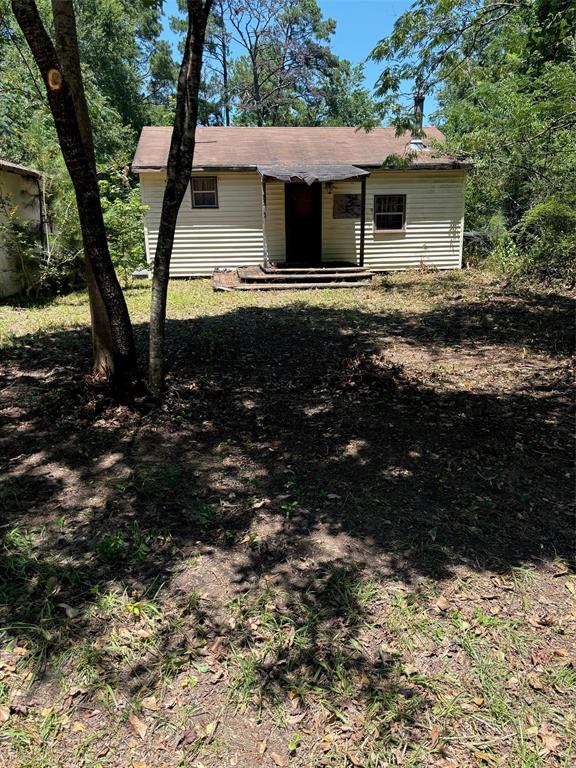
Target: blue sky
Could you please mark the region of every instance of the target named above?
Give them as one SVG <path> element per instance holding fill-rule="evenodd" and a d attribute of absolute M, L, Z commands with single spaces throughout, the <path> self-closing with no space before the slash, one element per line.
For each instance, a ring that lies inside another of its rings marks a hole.
<path fill-rule="evenodd" d="M 326 18 L 334 18 L 338 24 L 331 48 L 338 56 L 348 59 L 354 63 L 364 62 L 378 41 L 390 33 L 396 19 L 409 8 L 414 0 L 317 0 Z M 380 65 L 368 61 L 365 65 L 366 85 L 371 91 L 379 75 Z M 429 95 L 426 104 L 426 115 L 432 113 L 436 107 L 436 101 Z M 166 15 L 175 14 L 176 0 L 166 0 Z"/>

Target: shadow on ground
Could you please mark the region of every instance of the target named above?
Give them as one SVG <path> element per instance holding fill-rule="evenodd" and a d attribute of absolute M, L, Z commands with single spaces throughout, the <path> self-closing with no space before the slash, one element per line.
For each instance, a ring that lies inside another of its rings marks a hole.
<path fill-rule="evenodd" d="M 416 589 L 421 576 L 442 581 L 462 565 L 477 571 L 506 572 L 515 567 L 573 555 L 571 430 L 572 408 L 566 362 L 570 348 L 573 305 L 565 297 L 549 296 L 453 302 L 450 306 L 425 313 L 372 314 L 294 304 L 278 308 L 240 308 L 219 316 L 169 322 L 170 393 L 162 410 L 139 415 L 84 392 L 78 371 L 89 340 L 86 330 L 45 333 L 18 339 L 2 363 L 2 533 L 2 622 L 20 637 L 43 641 L 41 663 L 95 631 L 87 617 L 68 620 L 61 605 L 84 610 L 109 588 L 119 583 L 136 595 L 151 595 L 161 584 L 178 616 L 192 610 L 185 564 L 198 556 L 212 568 L 211 575 L 197 574 L 210 606 L 195 621 L 207 636 L 227 634 L 242 642 L 242 626 L 227 626 L 221 607 L 267 575 L 282 589 L 293 624 L 315 627 L 299 645 L 277 650 L 273 666 L 255 670 L 264 696 L 286 694 L 293 682 L 281 660 L 290 656 L 290 670 L 306 668 L 312 658 L 328 659 L 335 651 L 334 638 L 345 637 L 345 664 L 365 671 L 368 696 L 382 695 L 389 662 L 367 657 L 354 648 L 363 608 L 351 599 L 359 573 L 380 572 Z M 494 375 L 482 388 L 464 380 L 438 378 L 435 361 L 458 368 L 463 355 L 481 370 L 494 369 Z M 125 683 L 133 692 L 151 684 L 146 654 Z M 167 629 L 164 641 L 166 653 L 186 640 Z M 341 575 L 347 573 L 345 593 L 334 586 L 334 573 Z M 139 341 L 144 346 L 146 329 L 138 327 Z M 419 364 L 432 361 L 426 374 Z"/>

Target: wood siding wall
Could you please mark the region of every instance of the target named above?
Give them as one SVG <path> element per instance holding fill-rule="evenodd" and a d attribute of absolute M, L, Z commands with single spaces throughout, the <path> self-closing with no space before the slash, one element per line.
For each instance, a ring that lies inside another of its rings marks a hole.
<path fill-rule="evenodd" d="M 400 172 L 376 171 L 368 178 L 365 241 L 365 266 L 378 270 L 397 270 L 427 266 L 443 269 L 461 268 L 464 208 L 465 173 L 461 171 L 424 172 L 414 171 Z M 350 260 L 352 255 L 359 255 L 360 219 L 333 219 L 333 195 L 340 193 L 360 193 L 360 184 L 356 182 L 334 183 L 331 196 L 324 190 L 323 201 L 323 259 L 332 261 Z M 374 195 L 406 194 L 406 222 L 404 231 L 396 233 L 375 233 L 374 228 Z"/>
<path fill-rule="evenodd" d="M 367 183 L 367 198 L 365 266 L 384 271 L 428 266 L 444 269 L 461 267 L 464 206 L 465 173 L 461 171 L 414 171 L 400 172 L 376 171 L 370 176 Z M 172 276 L 189 276 L 208 275 L 216 267 L 232 267 L 259 263 L 263 255 L 263 249 L 260 177 L 254 172 L 218 172 L 219 209 L 192 209 L 189 192 L 184 200 L 179 217 L 171 268 Z M 322 220 L 323 258 L 330 261 L 353 261 L 359 259 L 360 219 L 333 219 L 333 195 L 340 193 L 360 193 L 360 182 L 340 182 L 332 185 L 331 194 L 324 184 Z M 284 184 L 277 182 L 267 184 L 267 239 L 270 259 L 282 261 L 285 255 Z M 380 234 L 373 232 L 374 194 L 406 194 L 406 227 L 404 232 Z M 143 200 L 149 207 L 146 217 L 146 233 L 149 258 L 153 257 L 159 221 L 164 183 L 164 174 L 144 172 L 141 176 L 141 191 Z"/>
<path fill-rule="evenodd" d="M 215 174 L 193 174 L 198 175 L 217 175 L 219 208 L 213 209 L 192 209 L 190 189 L 186 193 L 179 214 L 170 272 L 171 276 L 197 276 L 208 275 L 217 267 L 229 268 L 259 263 L 263 255 L 262 213 L 260 176 L 256 173 L 228 172 Z M 160 173 L 141 174 L 141 198 L 149 208 L 145 216 L 146 236 L 149 262 L 154 258 L 166 175 Z"/>

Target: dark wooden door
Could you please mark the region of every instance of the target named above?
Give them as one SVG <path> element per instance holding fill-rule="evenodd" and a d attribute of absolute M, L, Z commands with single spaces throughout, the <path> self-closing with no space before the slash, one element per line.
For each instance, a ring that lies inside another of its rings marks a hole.
<path fill-rule="evenodd" d="M 287 263 L 315 266 L 321 264 L 321 218 L 322 186 L 319 182 L 311 185 L 290 183 L 285 185 L 286 258 Z"/>

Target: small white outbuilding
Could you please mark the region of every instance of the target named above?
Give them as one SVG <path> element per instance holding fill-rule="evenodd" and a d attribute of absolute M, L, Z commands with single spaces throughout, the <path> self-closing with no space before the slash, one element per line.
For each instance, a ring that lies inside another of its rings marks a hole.
<path fill-rule="evenodd" d="M 41 242 L 43 237 L 43 195 L 42 174 L 38 171 L 0 159 L 0 299 L 17 293 L 23 289 L 24 285 L 22 270 L 18 257 L 9 246 L 1 231 L 14 211 L 19 219 L 29 223 L 32 230 Z"/>

